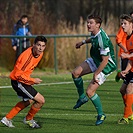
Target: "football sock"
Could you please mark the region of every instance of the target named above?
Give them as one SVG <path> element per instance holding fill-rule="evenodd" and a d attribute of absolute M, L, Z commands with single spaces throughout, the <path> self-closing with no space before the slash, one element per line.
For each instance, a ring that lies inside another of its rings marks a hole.
<path fill-rule="evenodd" d="M 35 115 L 40 109 L 41 108 L 35 108 L 34 105 L 32 105 L 26 117 L 26 120 L 32 120 Z"/>
<path fill-rule="evenodd" d="M 90 99 L 94 105 L 97 111 L 98 115 L 100 115 L 104 114 L 102 109 L 102 105 L 100 99 L 100 97 L 96 94 L 94 94 Z"/>
<path fill-rule="evenodd" d="M 18 102 L 11 110 L 6 116 L 6 118 L 10 120 L 11 119 L 15 116 L 22 110 L 26 107 L 23 103 L 22 101 L 20 102 Z"/>
<path fill-rule="evenodd" d="M 126 98 L 124 110 L 124 118 L 128 118 L 128 115 L 129 117 L 132 113 L 132 108 L 133 100 L 132 102 L 133 97 L 132 99 L 133 95 L 133 94 L 126 94 Z"/>
<path fill-rule="evenodd" d="M 80 97 L 81 99 L 85 97 L 83 83 L 83 81 L 81 77 L 75 78 L 73 76 L 73 81 L 74 81 L 76 88 L 77 86 L 77 91 L 79 95 L 79 99 Z"/>

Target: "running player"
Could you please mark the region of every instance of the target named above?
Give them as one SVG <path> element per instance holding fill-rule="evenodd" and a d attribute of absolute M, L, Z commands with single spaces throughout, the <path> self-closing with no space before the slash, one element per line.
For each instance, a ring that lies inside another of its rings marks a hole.
<path fill-rule="evenodd" d="M 120 28 L 116 36 L 116 42 L 120 49 L 119 48 L 119 52 L 120 62 L 121 70 L 118 70 L 117 75 L 115 77 L 115 81 L 118 82 L 119 82 L 120 78 L 124 79 L 124 76 L 123 78 L 120 72 L 124 70 L 125 70 L 126 66 L 127 66 L 128 60 L 127 58 L 121 58 L 121 54 L 123 53 L 127 53 L 128 51 L 126 47 L 126 41 L 127 35 L 123 30 L 122 26 L 120 26 Z M 130 11 L 130 16 L 133 17 L 133 10 L 131 13 Z M 119 17 L 121 18 L 121 16 Z M 120 20 L 121 23 L 121 19 Z"/>
<path fill-rule="evenodd" d="M 10 112 L 6 114 L 6 116 L 2 118 L 1 122 L 8 127 L 14 127 L 11 120 L 21 111 L 31 104 L 32 104 L 30 109 L 23 121 L 24 123 L 28 125 L 32 128 L 38 128 L 41 126 L 33 119 L 35 115 L 41 108 L 45 102 L 45 100 L 43 96 L 32 87 L 32 85 L 41 83 L 43 81 L 39 78 L 34 78 L 30 77 L 31 74 L 34 69 L 37 65 L 41 59 L 43 55 L 43 51 L 45 50 L 47 41 L 45 37 L 43 36 L 37 36 L 32 47 L 30 47 L 21 54 L 17 60 L 13 70 L 10 75 L 11 80 L 11 84 L 13 88 L 16 92 L 19 97 L 22 98 L 22 101 L 18 102 L 11 110 Z"/>
<path fill-rule="evenodd" d="M 124 60 L 125 58 L 129 59 L 126 69 L 121 72 L 121 75 L 125 78 L 122 85 L 120 89 L 120 92 L 122 96 L 125 107 L 124 105 L 124 113 L 123 118 L 118 121 L 118 124 L 128 124 L 129 122 L 129 120 L 133 120 L 133 112 L 132 108 L 133 102 L 133 19 L 130 15 L 125 14 L 121 15 L 121 17 L 122 20 L 121 25 L 124 31 L 127 35 L 126 44 L 127 49 L 129 53 L 122 53 L 121 56 Z"/>
<path fill-rule="evenodd" d="M 96 109 L 98 114 L 96 122 L 96 125 L 98 125 L 102 124 L 106 117 L 103 111 L 101 101 L 99 96 L 96 92 L 96 91 L 101 84 L 103 84 L 107 77 L 115 70 L 116 70 L 116 63 L 115 59 L 113 46 L 110 39 L 109 38 L 105 32 L 100 28 L 101 26 L 102 20 L 99 16 L 91 15 L 87 17 L 87 27 L 89 32 L 91 32 L 91 36 L 90 38 L 76 44 L 76 48 L 79 48 L 86 43 L 91 43 L 92 45 L 90 52 L 91 58 L 89 58 L 87 59 L 72 71 L 72 77 L 73 79 L 79 95 L 79 100 L 78 98 L 76 105 L 72 108 L 76 109 L 88 101 L 88 96 L 94 105 Z M 89 84 L 86 92 L 87 96 L 85 95 L 84 90 L 82 76 L 90 73 L 94 73 L 93 76 L 93 78 Z"/>

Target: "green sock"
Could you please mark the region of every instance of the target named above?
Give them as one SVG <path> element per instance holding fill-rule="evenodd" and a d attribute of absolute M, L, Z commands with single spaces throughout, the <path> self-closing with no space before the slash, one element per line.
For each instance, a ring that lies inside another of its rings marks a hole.
<path fill-rule="evenodd" d="M 83 83 L 83 81 L 81 77 L 77 78 L 73 78 L 73 80 L 75 84 L 76 88 L 77 86 L 77 91 L 79 95 L 79 99 L 80 97 L 81 99 L 85 97 Z"/>
<path fill-rule="evenodd" d="M 97 111 L 98 115 L 100 115 L 104 114 L 102 109 L 102 105 L 100 99 L 100 97 L 95 93 L 90 99 L 94 105 Z"/>

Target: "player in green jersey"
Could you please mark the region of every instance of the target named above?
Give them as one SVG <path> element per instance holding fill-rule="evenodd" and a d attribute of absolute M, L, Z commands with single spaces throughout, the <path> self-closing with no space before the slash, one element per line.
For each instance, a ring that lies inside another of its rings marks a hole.
<path fill-rule="evenodd" d="M 77 87 L 77 91 L 79 95 L 79 100 L 78 98 L 76 105 L 72 108 L 76 109 L 78 108 L 85 103 L 88 102 L 88 97 L 92 102 L 96 109 L 98 114 L 96 122 L 96 125 L 98 125 L 102 124 L 106 117 L 103 111 L 102 106 L 100 99 L 100 98 L 96 92 L 96 91 L 101 84 L 103 84 L 107 77 L 115 70 L 116 70 L 116 63 L 115 59 L 113 46 L 111 41 L 107 35 L 101 27 L 102 20 L 99 16 L 91 15 L 87 17 L 87 27 L 89 32 L 91 32 L 91 37 L 76 44 L 76 48 L 78 49 L 79 48 L 83 45 L 87 43 L 91 43 L 92 45 L 90 51 L 91 58 L 89 58 L 87 59 L 72 71 L 72 77 L 76 87 Z M 93 76 L 93 77 L 87 88 L 86 95 L 87 93 L 87 96 L 85 95 L 84 90 L 82 76 L 90 73 L 94 73 Z"/>

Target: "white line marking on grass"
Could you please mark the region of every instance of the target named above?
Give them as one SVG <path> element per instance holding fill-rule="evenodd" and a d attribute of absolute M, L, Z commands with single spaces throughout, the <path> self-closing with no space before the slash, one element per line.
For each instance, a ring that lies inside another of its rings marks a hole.
<path fill-rule="evenodd" d="M 90 115 L 95 116 L 97 116 L 97 114 L 88 114 L 90 113 L 86 114 L 79 114 L 81 113 L 77 114 L 78 113 L 74 114 L 70 114 L 66 113 L 60 114 L 51 113 L 47 113 L 43 112 L 45 113 L 39 113 L 36 115 L 45 116 L 92 116 Z M 124 114 L 104 114 L 107 116 L 121 116 Z M 27 113 L 18 113 L 21 115 L 25 115 Z M 0 114 L 4 115 L 7 113 L 2 113 Z"/>
<path fill-rule="evenodd" d="M 75 83 L 73 82 L 58 82 L 56 83 L 45 83 L 34 85 L 37 86 L 43 86 L 56 85 L 69 84 Z M 12 88 L 12 86 L 0 86 L 0 88 Z M 114 79 L 108 79 L 105 81 L 114 81 Z M 87 81 L 83 81 L 85 82 L 89 82 L 91 80 L 85 80 Z"/>

